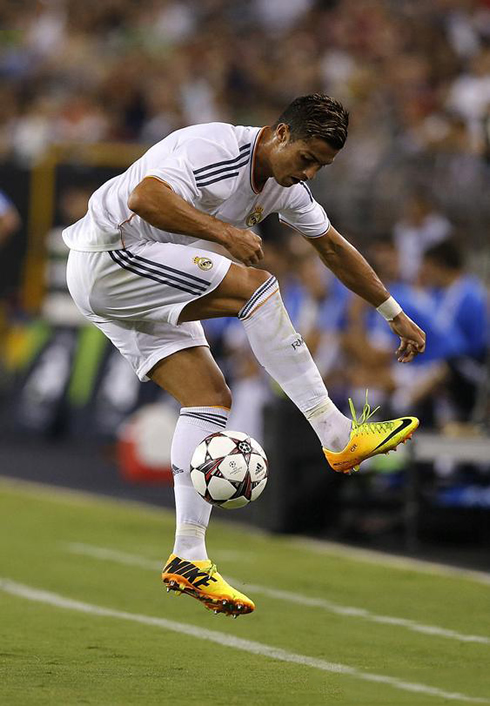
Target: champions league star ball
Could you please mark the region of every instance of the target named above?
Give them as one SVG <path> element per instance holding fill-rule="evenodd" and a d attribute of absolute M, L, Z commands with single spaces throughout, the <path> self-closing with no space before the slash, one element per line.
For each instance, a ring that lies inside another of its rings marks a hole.
<path fill-rule="evenodd" d="M 268 462 L 264 451 L 255 439 L 242 432 L 225 431 L 211 434 L 202 441 L 196 448 L 191 461 L 191 477 L 195 490 L 209 503 L 228 509 L 240 508 L 257 499 L 263 491 L 267 482 L 268 472 Z"/>

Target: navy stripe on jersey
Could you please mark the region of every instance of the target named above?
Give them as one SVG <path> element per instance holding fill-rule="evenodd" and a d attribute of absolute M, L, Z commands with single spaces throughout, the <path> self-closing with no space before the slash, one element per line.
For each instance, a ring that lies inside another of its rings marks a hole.
<path fill-rule="evenodd" d="M 128 263 L 128 261 L 121 256 L 122 251 L 116 251 L 109 251 L 110 257 L 122 268 L 132 273 L 152 280 L 156 282 L 179 290 L 188 293 L 195 295 L 199 295 L 204 293 L 206 288 L 198 290 L 191 288 L 193 285 L 184 285 L 178 279 L 171 280 L 161 273 L 150 268 L 143 269 L 142 265 L 137 266 Z"/>
<path fill-rule="evenodd" d="M 300 181 L 301 186 L 306 190 L 309 196 L 311 204 L 314 201 L 312 193 L 309 187 L 302 181 Z"/>
<path fill-rule="evenodd" d="M 239 148 L 240 154 L 236 157 L 232 159 L 221 161 L 216 163 L 212 163 L 206 166 L 200 168 L 192 171 L 195 176 L 202 173 L 222 166 L 231 165 L 240 160 L 245 156 L 245 153 L 250 151 L 250 143 L 247 143 Z"/>
<path fill-rule="evenodd" d="M 251 310 L 260 298 L 274 288 L 277 284 L 277 279 L 272 275 L 263 285 L 261 285 L 247 302 L 238 313 L 238 319 L 244 319 L 249 314 Z"/>
<path fill-rule="evenodd" d="M 248 163 L 250 153 L 247 153 L 246 157 L 243 161 L 238 163 L 231 166 L 226 167 L 218 169 L 202 174 L 198 177 L 196 177 L 196 183 L 198 186 L 205 185 L 204 180 L 215 176 L 219 174 L 223 174 L 242 167 Z"/>
<path fill-rule="evenodd" d="M 224 175 L 216 178 L 209 181 L 203 182 L 196 182 L 196 185 L 199 187 L 207 186 L 214 183 L 230 178 L 234 177 L 239 175 L 239 172 L 229 172 Z"/>
<path fill-rule="evenodd" d="M 126 253 L 130 258 L 163 270 L 164 274 L 170 273 L 174 273 L 191 281 L 188 284 L 192 284 L 195 282 L 205 285 L 209 285 L 209 281 L 168 266 L 134 254 L 126 248 L 122 251 L 117 251 Z"/>
<path fill-rule="evenodd" d="M 212 417 L 207 415 L 194 413 L 185 412 L 181 412 L 180 416 L 190 417 L 192 418 L 199 419 L 208 423 L 211 423 L 223 428 L 225 428 L 228 421 L 224 418 L 216 416 L 217 417 Z"/>

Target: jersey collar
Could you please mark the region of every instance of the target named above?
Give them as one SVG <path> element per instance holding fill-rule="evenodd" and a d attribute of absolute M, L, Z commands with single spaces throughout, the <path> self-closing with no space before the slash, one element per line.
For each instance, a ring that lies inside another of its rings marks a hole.
<path fill-rule="evenodd" d="M 256 150 L 259 139 L 266 127 L 258 128 L 253 144 L 251 157 L 250 164 L 250 185 L 252 190 L 255 194 L 259 194 L 262 190 L 257 187 L 254 177 L 256 158 Z"/>

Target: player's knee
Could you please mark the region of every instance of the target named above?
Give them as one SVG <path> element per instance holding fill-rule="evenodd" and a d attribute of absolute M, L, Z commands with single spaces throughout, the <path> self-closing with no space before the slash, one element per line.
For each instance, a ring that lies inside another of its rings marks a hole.
<path fill-rule="evenodd" d="M 213 400 L 209 406 L 217 406 L 224 407 L 231 410 L 232 400 L 232 396 L 231 391 L 228 386 L 225 384 L 215 391 L 213 395 Z"/>
<path fill-rule="evenodd" d="M 226 382 L 224 377 L 221 372 L 217 375 L 213 376 L 209 376 L 197 395 L 195 391 L 191 394 L 191 398 L 189 404 L 183 406 L 218 406 L 230 409 L 232 404 L 232 393 Z"/>
<path fill-rule="evenodd" d="M 245 302 L 248 301 L 257 290 L 260 287 L 269 279 L 273 276 L 265 270 L 251 268 L 247 270 L 247 284 L 245 298 Z"/>
<path fill-rule="evenodd" d="M 174 394 L 181 407 L 222 407 L 227 409 L 231 409 L 232 401 L 232 394 L 225 382 L 221 385 L 214 384 L 211 380 L 205 387 L 199 390 L 187 391 L 184 393 Z"/>

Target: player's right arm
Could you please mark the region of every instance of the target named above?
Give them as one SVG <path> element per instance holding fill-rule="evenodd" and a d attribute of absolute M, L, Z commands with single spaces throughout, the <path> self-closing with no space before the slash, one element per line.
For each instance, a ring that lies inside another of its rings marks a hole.
<path fill-rule="evenodd" d="M 358 250 L 353 246 L 331 225 L 323 236 L 309 239 L 324 263 L 344 285 L 367 302 L 377 308 L 391 298 L 389 293 L 373 269 Z M 399 362 L 410 362 L 419 354 L 425 351 L 426 334 L 401 310 L 395 317 L 391 319 L 388 323 L 393 332 L 400 337 L 400 345 L 396 352 Z"/>
<path fill-rule="evenodd" d="M 182 234 L 217 243 L 227 249 L 230 255 L 247 266 L 257 264 L 263 257 L 262 244 L 261 238 L 250 230 L 239 229 L 197 209 L 176 193 L 161 179 L 151 176 L 143 179 L 130 194 L 128 201 L 128 208 L 156 228 L 173 233 Z"/>
<path fill-rule="evenodd" d="M 376 308 L 390 300 L 390 294 L 369 264 L 357 249 L 352 246 L 331 224 L 323 208 L 317 203 L 306 185 L 302 183 L 291 188 L 288 207 L 279 212 L 281 221 L 301 232 L 315 249 L 323 262 L 346 287 Z M 400 337 L 400 345 L 396 352 L 399 362 L 408 363 L 425 350 L 425 333 L 402 311 L 387 322 L 394 333 Z"/>

